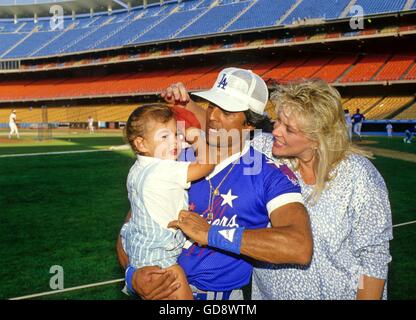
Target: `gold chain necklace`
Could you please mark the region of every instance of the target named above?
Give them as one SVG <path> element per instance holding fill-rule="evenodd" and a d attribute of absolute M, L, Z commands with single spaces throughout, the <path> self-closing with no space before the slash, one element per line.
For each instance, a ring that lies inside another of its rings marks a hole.
<path fill-rule="evenodd" d="M 214 189 L 211 182 L 211 178 L 209 179 L 207 179 L 209 183 L 210 191 L 209 201 L 207 218 L 205 218 L 209 221 L 212 221 L 214 216 L 213 212 L 213 208 L 215 197 L 219 195 L 219 189 L 228 176 L 231 172 L 239 160 L 235 161 L 227 173 L 223 178 L 216 188 Z"/>

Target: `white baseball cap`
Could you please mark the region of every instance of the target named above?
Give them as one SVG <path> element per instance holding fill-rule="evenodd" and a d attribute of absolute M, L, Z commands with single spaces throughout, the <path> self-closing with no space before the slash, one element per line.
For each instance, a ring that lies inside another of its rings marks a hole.
<path fill-rule="evenodd" d="M 211 89 L 207 91 L 198 92 L 193 94 L 213 103 L 226 111 L 233 112 L 238 112 L 250 110 L 258 114 L 263 115 L 268 99 L 268 89 L 266 84 L 263 79 L 250 70 L 248 70 L 231 67 L 222 70 L 219 74 L 216 81 Z"/>

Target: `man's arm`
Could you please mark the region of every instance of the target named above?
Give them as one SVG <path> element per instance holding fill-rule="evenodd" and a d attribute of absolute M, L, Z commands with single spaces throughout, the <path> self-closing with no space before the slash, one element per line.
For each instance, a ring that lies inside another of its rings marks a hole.
<path fill-rule="evenodd" d="M 290 203 L 274 210 L 270 216 L 272 227 L 253 230 L 244 230 L 241 242 L 240 253 L 257 260 L 277 264 L 293 264 L 308 265 L 312 259 L 313 245 L 311 229 L 308 215 L 305 207 L 299 203 Z M 170 223 L 168 227 L 178 227 L 188 236 L 193 240 L 201 245 L 208 245 L 208 234 L 210 227 L 206 220 L 196 213 L 185 211 L 180 212 L 179 219 Z"/>
<path fill-rule="evenodd" d="M 201 125 L 201 129 L 205 132 L 206 118 L 206 111 L 200 106 L 191 99 L 184 84 L 180 82 L 173 84 L 161 93 L 161 97 L 165 99 L 166 102 L 175 105 L 179 105 L 184 107 L 190 111 L 194 113 L 195 117 L 197 118 Z"/>
<path fill-rule="evenodd" d="M 313 245 L 312 236 L 308 214 L 306 209 L 301 203 L 290 203 L 274 210 L 270 216 L 272 227 L 252 230 L 245 230 L 243 236 L 241 246 L 241 253 L 257 260 L 277 264 L 293 264 L 308 265 L 312 259 Z"/>
<path fill-rule="evenodd" d="M 139 296 L 146 300 L 159 300 L 166 299 L 180 287 L 180 283 L 175 283 L 177 277 L 173 272 L 162 269 L 157 266 L 150 266 L 137 269 L 134 273 L 132 283 L 133 288 Z M 117 240 L 116 248 L 118 260 L 124 271 L 128 267 L 128 257 L 122 246 L 120 235 Z M 157 274 L 162 275 L 158 280 L 152 281 L 152 274 Z M 129 221 L 131 217 L 131 211 L 129 211 L 126 218 L 125 222 Z"/>

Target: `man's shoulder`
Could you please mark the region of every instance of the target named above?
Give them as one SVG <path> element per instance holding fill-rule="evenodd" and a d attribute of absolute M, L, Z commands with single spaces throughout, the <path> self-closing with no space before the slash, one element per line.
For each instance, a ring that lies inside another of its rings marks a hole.
<path fill-rule="evenodd" d="M 264 180 L 267 179 L 271 180 L 276 179 L 280 180 L 282 178 L 286 178 L 296 185 L 298 185 L 298 179 L 294 173 L 289 167 L 288 163 L 282 160 L 275 158 L 271 158 L 264 154 L 258 151 L 254 150 L 261 158 L 262 163 L 261 172 L 260 171 L 257 177 Z"/>

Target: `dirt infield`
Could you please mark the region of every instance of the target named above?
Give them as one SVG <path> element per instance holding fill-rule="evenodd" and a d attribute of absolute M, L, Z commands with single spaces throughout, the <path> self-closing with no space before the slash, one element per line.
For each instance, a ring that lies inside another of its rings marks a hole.
<path fill-rule="evenodd" d="M 412 153 L 398 151 L 381 148 L 377 148 L 376 146 L 378 143 L 377 141 L 367 140 L 363 140 L 359 142 L 358 141 L 358 145 L 364 149 L 365 149 L 371 152 L 376 156 L 380 156 L 388 158 L 396 159 L 411 162 L 416 163 L 416 154 Z"/>
<path fill-rule="evenodd" d="M 415 154 L 391 150 L 365 146 L 363 148 L 368 150 L 372 152 L 374 155 L 379 156 L 395 159 L 416 163 L 416 156 Z"/>
<path fill-rule="evenodd" d="M 8 144 L 13 145 L 18 144 L 25 143 L 29 142 L 27 140 L 12 138 L 14 139 L 11 139 L 0 137 L 0 144 Z"/>

